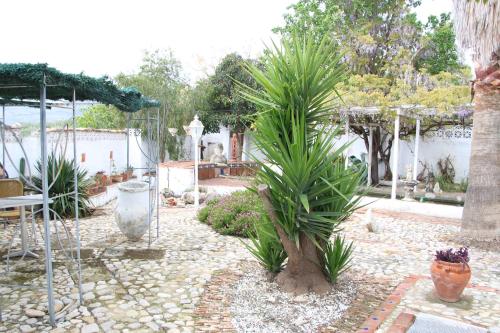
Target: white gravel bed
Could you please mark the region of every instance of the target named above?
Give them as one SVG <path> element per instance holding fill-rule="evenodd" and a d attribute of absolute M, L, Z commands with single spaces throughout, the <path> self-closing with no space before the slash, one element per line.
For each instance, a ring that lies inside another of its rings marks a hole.
<path fill-rule="evenodd" d="M 276 283 L 269 282 L 263 269 L 259 268 L 246 273 L 234 286 L 230 291 L 231 301 L 230 311 L 232 316 L 232 323 L 238 332 L 312 332 L 325 325 L 339 318 L 348 308 L 357 293 L 354 283 L 344 274 L 329 293 L 321 297 L 312 293 L 304 295 L 296 296 L 280 291 Z"/>

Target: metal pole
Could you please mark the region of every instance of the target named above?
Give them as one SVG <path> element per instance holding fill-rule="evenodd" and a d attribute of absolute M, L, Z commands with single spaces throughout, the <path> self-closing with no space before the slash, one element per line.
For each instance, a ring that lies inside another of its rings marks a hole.
<path fill-rule="evenodd" d="M 418 162 L 419 147 L 420 135 L 420 119 L 417 118 L 416 121 L 416 127 L 415 146 L 414 154 L 413 169 L 413 180 L 417 180 Z"/>
<path fill-rule="evenodd" d="M 159 237 L 159 225 L 160 203 L 159 181 L 159 179 L 160 155 L 160 108 L 158 108 L 157 111 L 157 149 L 156 170 L 156 201 L 157 205 L 156 209 L 157 235 L 157 240 Z"/>
<path fill-rule="evenodd" d="M 349 115 L 347 114 L 345 125 L 346 139 L 346 143 L 349 144 Z M 349 164 L 349 147 L 346 148 L 346 152 L 345 167 L 347 168 Z"/>
<path fill-rule="evenodd" d="M 400 117 L 400 113 L 398 109 L 397 114 L 395 120 L 394 136 L 394 140 L 393 144 L 394 146 L 392 169 L 392 180 L 391 199 L 394 200 L 396 199 L 396 195 L 398 175 L 399 145 L 399 135 Z"/>
<path fill-rule="evenodd" d="M 152 245 L 151 244 L 151 225 L 152 217 L 151 215 L 152 211 L 152 207 L 151 200 L 152 202 L 151 189 L 151 167 L 152 149 L 151 147 L 153 143 L 151 129 L 151 121 L 149 111 L 147 111 L 147 125 L 146 123 L 148 133 L 147 134 L 148 140 L 148 144 L 147 151 L 149 155 L 147 159 L 148 185 L 148 199 L 149 197 L 148 204 L 148 235 L 149 237 L 148 242 L 148 246 Z"/>
<path fill-rule="evenodd" d="M 83 304 L 82 284 L 81 265 L 81 257 L 80 250 L 81 252 L 80 236 L 79 213 L 79 204 L 78 181 L 78 174 L 77 170 L 78 166 L 77 156 L 76 133 L 76 92 L 73 88 L 72 114 L 73 118 L 72 120 L 73 128 L 73 146 L 74 168 L 74 190 L 75 212 L 76 236 L 76 240 L 77 252 L 76 254 L 77 258 L 78 280 L 79 296 L 80 304 Z"/>
<path fill-rule="evenodd" d="M 130 145 L 129 139 L 130 131 L 130 121 L 131 115 L 129 112 L 127 115 L 127 136 L 126 138 L 127 150 L 126 154 L 127 162 L 126 161 L 127 171 L 130 166 L 130 151 L 129 153 Z"/>
<path fill-rule="evenodd" d="M 53 277 L 52 264 L 51 241 L 51 233 L 49 211 L 48 182 L 47 163 L 47 147 L 46 124 L 46 87 L 45 76 L 44 74 L 43 82 L 41 86 L 40 99 L 40 130 L 41 152 L 41 172 L 42 186 L 43 208 L 43 214 L 45 238 L 45 246 L 46 256 L 45 260 L 47 280 L 48 304 L 48 311 L 51 325 L 55 326 L 54 300 L 53 291 Z"/>
<path fill-rule="evenodd" d="M 2 139 L 2 152 L 3 150 L 2 159 L 2 165 L 4 169 L 6 169 L 5 160 L 5 152 L 6 148 L 5 137 L 5 104 L 3 104 L 2 107 L 2 133 L 1 131 Z"/>
<path fill-rule="evenodd" d="M 371 186 L 372 182 L 372 159 L 373 147 L 372 143 L 373 139 L 373 129 L 371 125 L 369 125 L 369 138 L 368 157 L 368 170 L 367 185 L 370 186 Z"/>

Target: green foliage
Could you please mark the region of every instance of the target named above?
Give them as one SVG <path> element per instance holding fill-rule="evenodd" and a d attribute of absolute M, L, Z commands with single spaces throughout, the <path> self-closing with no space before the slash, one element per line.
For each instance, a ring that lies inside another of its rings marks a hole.
<path fill-rule="evenodd" d="M 256 160 L 261 168 L 257 175 L 258 183 L 268 185 L 272 204 L 276 213 L 279 224 L 293 243 L 300 244 L 299 235 L 304 234 L 317 243 L 320 239 L 327 240 L 338 229 L 340 225 L 354 210 L 359 200 L 354 197 L 363 173 L 345 167 L 342 156 L 347 146 L 335 146 L 336 138 L 339 134 L 339 129 L 333 129 L 328 125 L 331 114 L 330 109 L 332 93 L 336 91 L 337 84 L 345 79 L 346 68 L 340 62 L 341 58 L 329 39 L 325 37 L 319 44 L 312 38 L 302 38 L 294 36 L 289 40 L 284 40 L 281 46 L 266 51 L 264 71 L 252 65 L 246 66 L 263 90 L 258 91 L 243 86 L 242 96 L 255 103 L 259 111 L 255 126 L 254 137 L 258 148 L 264 155 L 267 162 Z"/>
<path fill-rule="evenodd" d="M 54 198 L 50 208 L 52 209 L 63 218 L 73 218 L 75 215 L 75 206 L 74 195 L 69 193 L 74 192 L 74 178 L 75 170 L 73 161 L 66 160 L 63 156 L 56 156 L 52 152 L 48 157 L 47 164 L 48 182 L 49 186 L 53 184 L 49 190 L 49 197 Z M 87 178 L 87 171 L 79 168 L 76 169 L 78 184 L 78 207 L 79 217 L 84 217 L 90 215 L 92 211 L 88 197 L 88 189 L 91 183 Z M 32 178 L 34 186 L 42 188 L 41 176 L 36 176 Z M 35 169 L 41 175 L 41 160 L 36 162 Z M 37 191 L 35 188 L 31 190 Z"/>
<path fill-rule="evenodd" d="M 448 156 L 444 158 L 440 158 L 437 163 L 438 171 L 441 178 L 443 182 L 453 184 L 455 176 L 455 169 L 453 163 L 452 158 L 449 154 Z"/>
<path fill-rule="evenodd" d="M 467 191 L 468 183 L 468 179 L 464 179 L 459 183 L 454 183 L 455 175 L 456 175 L 452 157 L 449 155 L 439 159 L 437 163 L 438 170 L 438 174 L 436 179 L 440 186 L 441 190 L 448 192 L 461 192 L 465 193 Z"/>
<path fill-rule="evenodd" d="M 255 106 L 240 96 L 237 92 L 236 81 L 256 89 L 257 87 L 256 83 L 252 76 L 245 70 L 244 64 L 248 62 L 258 65 L 256 61 L 249 59 L 244 59 L 238 54 L 232 53 L 225 56 L 217 66 L 213 75 L 209 77 L 208 81 L 203 83 L 205 89 L 207 89 L 206 100 L 207 102 L 201 114 L 201 121 L 206 125 L 206 132 L 219 132 L 219 124 L 231 127 L 236 132 L 243 132 L 253 121 L 253 116 L 256 112 Z"/>
<path fill-rule="evenodd" d="M 221 197 L 217 197 L 217 198 L 211 200 L 207 202 L 205 206 L 198 210 L 197 217 L 200 222 L 206 223 L 211 211 L 215 205 L 219 202 L 220 198 Z"/>
<path fill-rule="evenodd" d="M 26 174 L 25 169 L 26 171 L 26 161 L 24 157 L 21 157 L 19 161 L 19 172 L 20 176 L 25 176 Z M 24 178 L 20 177 L 20 179 L 24 184 Z"/>
<path fill-rule="evenodd" d="M 255 231 L 249 233 L 250 243 L 243 243 L 250 252 L 266 270 L 273 273 L 277 273 L 282 270 L 285 261 L 287 257 L 287 255 L 272 223 L 267 218 L 257 221 L 254 225 Z"/>
<path fill-rule="evenodd" d="M 179 129 L 179 133 L 183 133 L 182 125 L 188 125 L 194 115 L 193 101 L 190 88 L 183 76 L 181 63 L 176 59 L 171 50 L 163 51 L 157 50 L 153 52 L 145 52 L 144 58 L 139 70 L 136 74 L 128 75 L 120 74 L 115 78 L 120 86 L 135 86 L 143 93 L 154 98 L 160 102 L 160 136 L 159 140 L 160 146 L 160 158 L 163 162 L 167 150 L 171 159 L 175 159 L 179 157 L 179 147 L 176 137 L 172 137 L 168 131 L 168 128 L 175 128 Z M 132 122 L 132 126 L 143 129 L 143 134 L 146 135 L 148 130 L 147 123 L 143 121 Z M 136 113 L 136 118 L 146 118 L 147 116 L 143 110 Z M 157 140 L 156 128 L 154 128 L 153 139 Z M 156 112 L 152 115 L 156 118 Z"/>
<path fill-rule="evenodd" d="M 457 192 L 466 193 L 468 186 L 468 179 L 464 179 L 459 182 L 461 183 L 455 183 L 446 178 L 441 175 L 437 175 L 436 179 L 439 184 L 440 188 L 445 192 Z"/>
<path fill-rule="evenodd" d="M 338 90 L 342 97 L 342 103 L 337 103 L 335 107 L 375 106 L 379 107 L 382 112 L 377 116 L 384 120 L 392 120 L 394 113 L 390 108 L 399 107 L 402 105 L 416 105 L 434 108 L 444 115 L 452 115 L 455 111 L 455 107 L 467 104 L 470 100 L 470 88 L 468 84 L 468 71 L 454 73 L 444 72 L 434 75 L 429 75 L 425 73 L 415 74 L 415 78 L 395 79 L 393 85 L 390 79 L 371 74 L 365 75 L 351 75 L 348 80 L 339 84 Z"/>
<path fill-rule="evenodd" d="M 465 178 L 460 181 L 458 189 L 460 193 L 461 192 L 466 193 L 468 188 L 468 178 Z"/>
<path fill-rule="evenodd" d="M 330 281 L 330 282 L 335 283 L 339 275 L 347 269 L 349 264 L 352 260 L 353 242 L 347 243 L 343 237 L 336 235 L 335 240 L 326 242 L 324 250 L 324 269 L 326 274 Z"/>
<path fill-rule="evenodd" d="M 273 29 L 286 37 L 296 34 L 311 36 L 317 44 L 325 36 L 330 36 L 331 40 L 339 47 L 341 53 L 345 55 L 343 59 L 353 73 L 360 74 L 374 74 L 379 75 L 387 72 L 391 62 L 400 64 L 402 57 L 409 53 L 413 55 L 419 46 L 419 39 L 422 29 L 422 25 L 410 10 L 421 3 L 417 0 L 383 0 L 379 1 L 363 0 L 299 0 L 296 4 L 290 5 L 289 12 L 284 15 L 286 25 Z"/>
<path fill-rule="evenodd" d="M 437 74 L 441 72 L 455 72 L 462 67 L 459 61 L 458 53 L 455 41 L 455 35 L 452 22 L 449 13 L 442 13 L 439 18 L 435 16 L 430 16 L 425 27 L 426 32 L 423 38 L 422 47 L 419 51 L 415 62 L 415 66 L 417 70 L 424 68 L 431 74 Z"/>
<path fill-rule="evenodd" d="M 219 198 L 207 203 L 207 206 L 199 210 L 198 215 L 198 220 L 211 226 L 219 233 L 225 235 L 232 235 L 242 237 L 248 237 L 248 230 L 252 230 L 255 223 L 263 219 L 265 215 L 262 204 L 257 195 L 250 191 L 238 191 L 226 196 Z"/>
<path fill-rule="evenodd" d="M 382 110 L 381 114 L 373 116 L 360 116 L 351 120 L 350 130 L 362 138 L 368 148 L 368 125 L 375 122 L 380 125 L 373 139 L 373 146 L 379 152 L 373 156 L 373 164 L 378 166 L 380 157 L 386 168 L 384 177 L 391 178 L 390 157 L 393 138 L 392 120 L 395 112 L 390 107 L 405 105 L 422 105 L 449 114 L 453 112 L 455 106 L 470 103 L 470 88 L 467 81 L 470 77 L 459 63 L 454 42 L 454 35 L 448 15 L 444 14 L 438 19 L 432 16 L 426 26 L 420 22 L 412 10 L 420 5 L 420 0 L 300 0 L 289 7 L 289 11 L 284 16 L 284 26 L 273 29 L 287 38 L 294 34 L 309 35 L 317 42 L 327 35 L 343 54 L 342 61 L 349 69 L 352 77 L 338 89 L 345 103 L 339 103 L 333 106 L 334 110 L 363 106 L 377 107 Z M 425 132 L 433 126 L 439 126 L 439 121 L 430 121 L 422 127 Z M 372 183 L 377 184 L 379 180 L 377 172 L 372 174 Z M 445 76 L 452 81 L 440 81 Z M 444 74 L 440 79 L 435 76 Z M 416 112 L 410 109 L 406 113 Z"/>
<path fill-rule="evenodd" d="M 83 114 L 77 118 L 77 127 L 83 128 L 104 129 L 122 129 L 126 127 L 126 115 L 113 106 L 108 106 L 101 104 L 97 104 L 90 106 L 84 110 Z"/>
<path fill-rule="evenodd" d="M 106 77 L 102 77 L 97 79 L 81 74 L 65 74 L 43 63 L 34 64 L 20 63 L 15 63 L 11 64 L 0 64 L 0 85 L 10 85 L 10 89 L 2 89 L 0 96 L 5 99 L 38 100 L 40 96 L 40 87 L 45 81 L 48 85 L 49 89 L 46 90 L 46 97 L 50 100 L 57 100 L 61 99 L 72 100 L 74 91 L 78 100 L 96 100 L 102 103 L 114 105 L 122 111 L 133 112 L 145 107 L 157 106 L 158 103 L 142 96 L 138 91 L 133 88 L 118 89 L 113 81 Z"/>
<path fill-rule="evenodd" d="M 420 5 L 420 1 L 394 0 L 373 1 L 363 0 L 301 0 L 290 7 L 290 11 L 285 16 L 285 25 L 274 30 L 288 37 L 293 33 L 312 34 L 316 41 L 328 35 L 344 55 L 342 62 L 348 65 L 353 76 L 338 88 L 347 107 L 358 106 L 376 106 L 386 110 L 390 107 L 405 105 L 422 105 L 448 112 L 455 106 L 470 102 L 469 73 L 465 72 L 459 62 L 452 25 L 449 14 L 443 14 L 438 18 L 432 15 L 424 26 L 410 10 Z M 363 122 L 363 118 L 356 121 Z"/>

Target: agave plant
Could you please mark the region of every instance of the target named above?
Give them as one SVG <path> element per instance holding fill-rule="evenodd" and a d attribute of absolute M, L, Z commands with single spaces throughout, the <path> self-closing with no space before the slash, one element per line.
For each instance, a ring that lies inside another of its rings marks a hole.
<path fill-rule="evenodd" d="M 53 184 L 49 191 L 49 197 L 54 198 L 50 208 L 54 210 L 61 218 L 73 218 L 75 215 L 75 204 L 74 195 L 70 193 L 74 192 L 74 176 L 75 170 L 73 161 L 67 160 L 62 156 L 56 156 L 53 152 L 48 156 L 47 163 L 48 184 Z M 87 171 L 77 168 L 78 190 L 78 201 L 79 217 L 89 216 L 91 212 L 90 204 L 88 198 L 88 189 L 91 183 L 87 178 Z M 37 188 L 42 188 L 42 183 L 40 175 L 33 177 L 33 183 Z M 41 175 L 41 160 L 36 162 L 35 169 Z M 31 189 L 36 191 L 36 189 Z"/>
<path fill-rule="evenodd" d="M 256 119 L 254 136 L 258 149 L 264 154 L 266 161 L 256 160 L 261 169 L 257 176 L 259 185 L 257 190 L 263 199 L 266 208 L 288 257 L 288 261 L 283 271 L 278 274 L 277 281 L 284 290 L 298 294 L 311 290 L 320 293 L 330 290 L 325 268 L 325 251 L 331 236 L 340 229 L 340 225 L 354 210 L 359 200 L 355 196 L 364 169 L 345 167 L 343 154 L 348 146 L 336 144 L 339 128 L 332 126 L 330 119 L 333 99 L 337 98 L 336 85 L 345 79 L 346 67 L 340 63 L 341 57 L 327 37 L 318 44 L 311 38 L 293 37 L 289 40 L 284 40 L 280 46 L 273 45 L 265 54 L 265 66 L 263 70 L 249 64 L 247 69 L 262 88 L 259 92 L 241 84 L 241 94 L 256 105 L 259 111 Z"/>

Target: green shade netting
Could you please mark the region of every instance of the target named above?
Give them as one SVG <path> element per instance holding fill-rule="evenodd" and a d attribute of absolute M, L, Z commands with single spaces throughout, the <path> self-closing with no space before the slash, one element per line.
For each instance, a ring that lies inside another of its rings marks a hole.
<path fill-rule="evenodd" d="M 69 100 L 73 100 L 73 91 L 75 88 L 77 100 L 91 100 L 106 104 L 113 105 L 122 111 L 129 112 L 133 112 L 150 107 L 158 107 L 160 102 L 144 97 L 136 88 L 130 88 L 120 89 L 108 77 L 94 78 L 81 74 L 65 74 L 45 64 L 33 64 L 15 63 L 13 64 L 0 64 L 0 99 L 9 100 L 40 99 L 40 86 L 43 84 L 44 75 L 47 86 L 46 95 L 47 99 L 54 100 L 64 99 Z"/>

